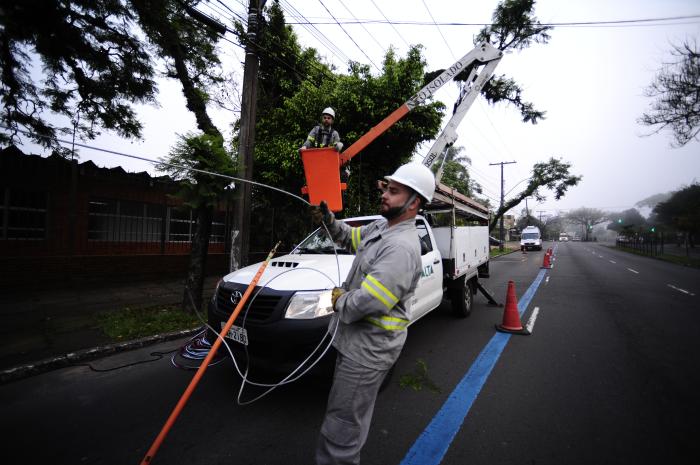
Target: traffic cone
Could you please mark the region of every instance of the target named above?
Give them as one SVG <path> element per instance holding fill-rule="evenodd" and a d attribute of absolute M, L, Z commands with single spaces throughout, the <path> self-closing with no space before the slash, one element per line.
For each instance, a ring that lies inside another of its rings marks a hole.
<path fill-rule="evenodd" d="M 544 256 L 543 262 L 542 269 L 550 269 L 552 268 L 550 260 L 550 256 L 547 252 Z"/>
<path fill-rule="evenodd" d="M 517 300 L 515 292 L 514 281 L 509 281 L 508 285 L 505 308 L 503 316 L 503 320 L 502 324 L 496 324 L 496 329 L 501 332 L 523 335 L 530 335 L 530 332 L 522 326 L 517 306 Z"/>

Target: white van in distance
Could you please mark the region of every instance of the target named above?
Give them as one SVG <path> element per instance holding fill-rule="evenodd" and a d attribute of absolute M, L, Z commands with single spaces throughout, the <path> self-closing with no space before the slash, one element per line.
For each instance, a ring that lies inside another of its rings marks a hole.
<path fill-rule="evenodd" d="M 521 247 L 527 250 L 542 250 L 542 243 L 541 234 L 539 228 L 535 226 L 528 226 L 522 231 L 520 243 Z"/>

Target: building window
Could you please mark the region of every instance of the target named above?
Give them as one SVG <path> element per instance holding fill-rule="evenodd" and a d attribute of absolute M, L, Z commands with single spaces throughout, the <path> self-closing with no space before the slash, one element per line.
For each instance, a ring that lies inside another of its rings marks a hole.
<path fill-rule="evenodd" d="M 1 188 L 0 193 L 0 220 L 2 224 L 2 238 L 12 240 L 46 240 L 47 203 L 48 193 L 41 191 L 28 191 L 11 188 Z"/>
<path fill-rule="evenodd" d="M 222 213 L 215 213 L 213 218 L 211 231 L 210 238 L 210 243 L 225 243 L 225 232 L 226 228 L 225 221 L 225 215 Z"/>
<path fill-rule="evenodd" d="M 192 217 L 192 211 L 188 209 L 187 210 L 171 207 L 169 210 L 169 225 L 167 239 L 168 242 L 191 242 L 194 232 L 194 221 Z"/>
<path fill-rule="evenodd" d="M 94 198 L 89 201 L 88 240 L 93 241 L 126 242 L 161 242 L 163 219 L 165 207 L 161 205 L 119 200 Z"/>

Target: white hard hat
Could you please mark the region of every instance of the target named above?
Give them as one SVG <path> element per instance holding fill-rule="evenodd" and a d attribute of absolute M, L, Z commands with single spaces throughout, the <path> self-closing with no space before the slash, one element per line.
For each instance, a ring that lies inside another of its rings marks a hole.
<path fill-rule="evenodd" d="M 419 163 L 409 163 L 401 166 L 390 176 L 386 176 L 385 179 L 396 182 L 411 188 L 424 198 L 428 203 L 432 200 L 435 189 L 435 179 L 434 175 L 430 169 L 424 165 Z"/>
<path fill-rule="evenodd" d="M 335 113 L 333 109 L 334 108 L 328 107 L 322 111 L 322 115 L 327 114 L 334 118 L 335 120 Z"/>

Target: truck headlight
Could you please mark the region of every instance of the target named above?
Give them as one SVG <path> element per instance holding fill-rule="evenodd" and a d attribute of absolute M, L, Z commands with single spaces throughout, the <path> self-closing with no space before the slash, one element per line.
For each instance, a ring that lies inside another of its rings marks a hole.
<path fill-rule="evenodd" d="M 310 319 L 317 318 L 329 315 L 333 313 L 331 298 L 331 290 L 307 292 L 297 292 L 291 299 L 286 309 L 285 318 L 296 319 Z"/>

